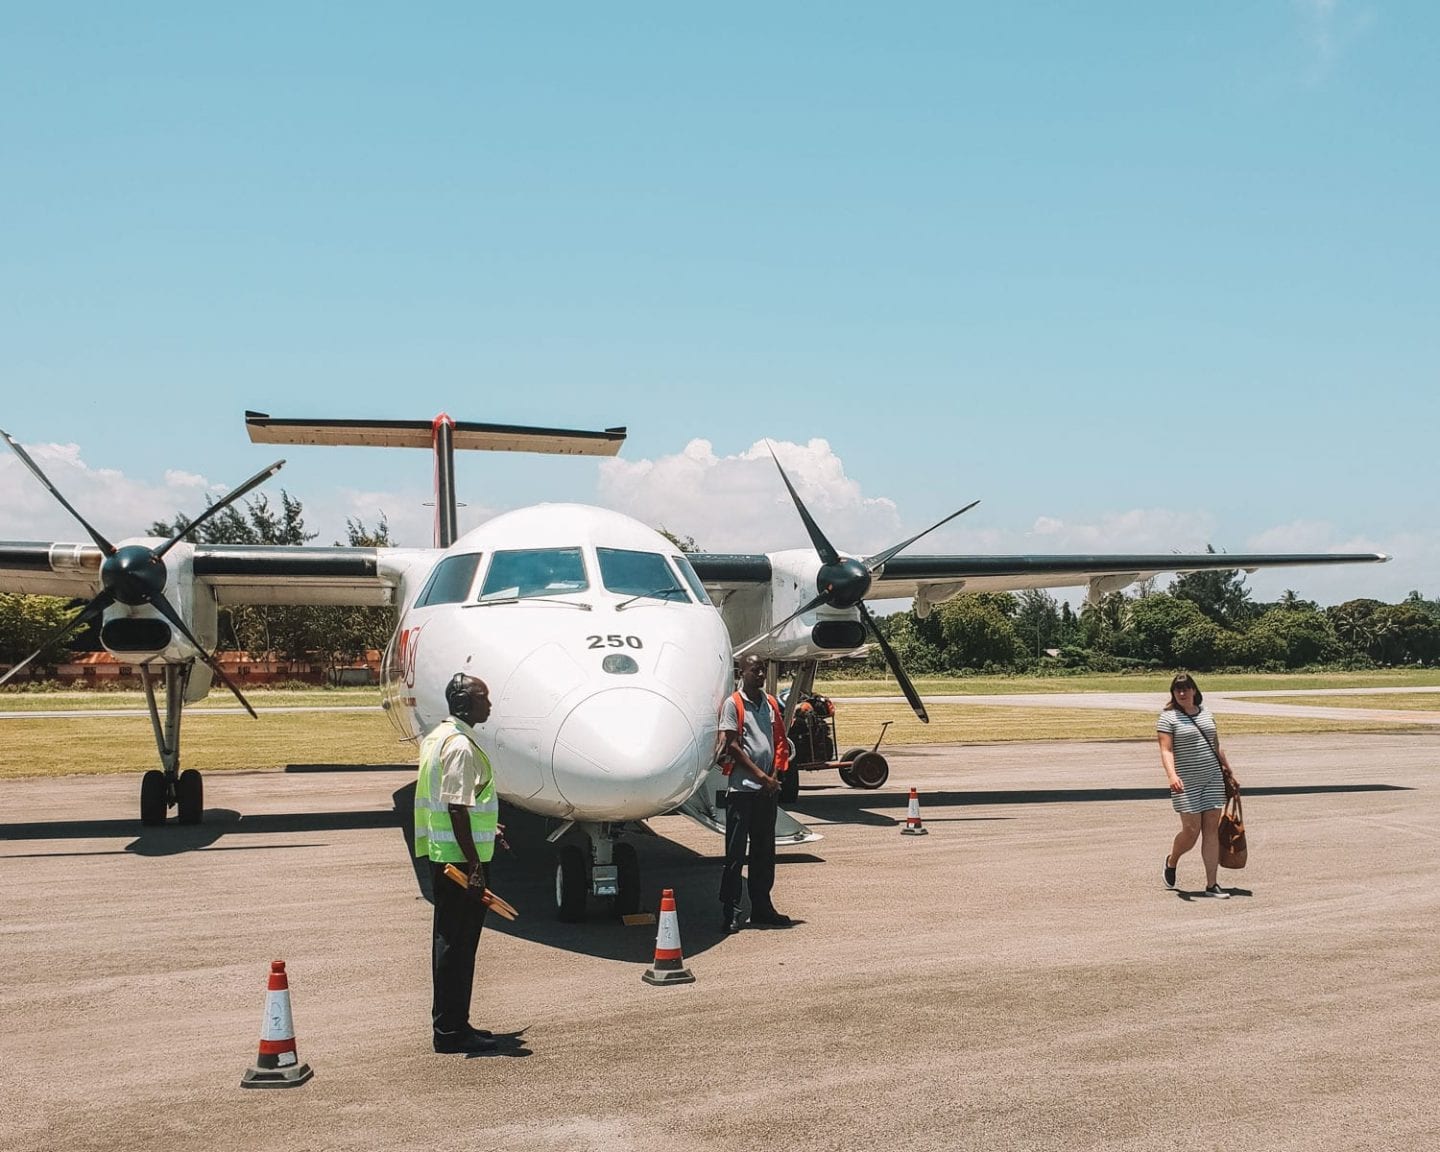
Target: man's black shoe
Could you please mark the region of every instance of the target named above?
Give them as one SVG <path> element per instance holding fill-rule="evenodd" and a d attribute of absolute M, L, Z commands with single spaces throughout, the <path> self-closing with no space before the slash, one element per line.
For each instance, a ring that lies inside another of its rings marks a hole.
<path fill-rule="evenodd" d="M 772 909 L 762 913 L 752 913 L 751 922 L 755 924 L 774 926 L 791 926 L 793 922 L 792 918 L 787 915 Z"/>
<path fill-rule="evenodd" d="M 497 1046 L 496 1041 L 487 1034 L 476 1031 L 466 1036 L 454 1039 L 437 1037 L 434 1041 L 434 1050 L 438 1053 L 452 1053 L 475 1054 L 494 1051 Z"/>
<path fill-rule="evenodd" d="M 741 914 L 738 908 L 727 905 L 723 907 L 722 916 L 722 931 L 726 934 L 735 934 L 741 930 L 743 922 Z"/>

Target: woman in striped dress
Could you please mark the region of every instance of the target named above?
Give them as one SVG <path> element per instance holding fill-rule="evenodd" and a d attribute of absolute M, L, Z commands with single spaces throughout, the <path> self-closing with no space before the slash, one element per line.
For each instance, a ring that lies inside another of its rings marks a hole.
<path fill-rule="evenodd" d="M 1168 778 L 1174 808 L 1182 823 L 1164 863 L 1163 876 L 1166 888 L 1175 889 L 1178 860 L 1200 840 L 1206 879 L 1205 895 L 1217 898 L 1229 898 L 1229 892 L 1219 886 L 1217 876 L 1219 857 L 1219 823 L 1226 796 L 1226 785 L 1239 786 L 1222 751 L 1214 718 L 1202 705 L 1203 696 L 1192 677 L 1183 672 L 1173 678 L 1169 698 L 1156 723 L 1162 766 Z"/>

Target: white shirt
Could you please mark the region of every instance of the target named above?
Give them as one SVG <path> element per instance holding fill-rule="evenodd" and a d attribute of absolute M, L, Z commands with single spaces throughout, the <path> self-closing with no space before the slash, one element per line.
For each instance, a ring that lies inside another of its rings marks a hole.
<path fill-rule="evenodd" d="M 476 806 L 477 795 L 488 781 L 481 778 L 481 766 L 485 761 L 476 757 L 475 750 L 479 745 L 478 735 L 470 725 L 452 716 L 452 720 L 465 739 L 451 737 L 442 744 L 439 754 L 441 765 L 441 779 L 438 799 L 441 803 L 460 805 L 468 808 Z"/>

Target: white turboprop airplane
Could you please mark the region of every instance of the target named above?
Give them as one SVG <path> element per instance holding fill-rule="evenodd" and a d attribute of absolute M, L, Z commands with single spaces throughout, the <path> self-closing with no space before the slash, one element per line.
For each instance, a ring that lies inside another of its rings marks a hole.
<path fill-rule="evenodd" d="M 487 681 L 495 708 L 484 729 L 503 800 L 557 821 L 556 905 L 562 920 L 583 917 L 589 896 L 611 897 L 617 913 L 635 912 L 640 898 L 638 858 L 622 834 L 647 817 L 678 810 L 716 831 L 724 827 L 715 799 L 724 782 L 713 762 L 718 709 L 732 686 L 733 657 L 747 650 L 766 658 L 773 687 L 781 660 L 797 668 L 792 686 L 807 689 L 819 664 L 877 642 L 918 717 L 928 721 L 923 702 L 865 606 L 865 597 L 913 597 L 921 614 L 959 592 L 1087 585 L 1096 596 L 1161 573 L 1385 561 L 1384 554 L 1193 554 L 1057 556 L 899 556 L 925 532 L 871 557 L 847 557 L 832 546 L 780 469 L 814 548 L 762 554 L 684 554 L 656 531 L 614 511 L 579 505 L 540 505 L 505 513 L 456 538 L 453 449 L 615 455 L 625 429 L 588 432 L 455 422 L 443 414 L 430 421 L 279 420 L 253 411 L 245 419 L 254 443 L 430 447 L 435 457 L 436 530 L 432 549 L 202 545 L 140 536 L 111 544 L 70 505 L 14 438 L 0 432 L 22 462 L 83 527 L 94 543 L 0 542 L 0 591 L 90 598 L 84 609 L 40 651 L 98 617 L 102 646 L 141 669 L 162 767 L 144 774 L 140 803 L 143 824 L 162 825 L 173 806 L 181 824 L 203 818 L 203 782 L 197 769 L 180 770 L 179 739 L 183 705 L 205 697 L 215 676 L 255 713 L 213 659 L 219 606 L 246 604 L 394 606 L 399 620 L 383 661 L 383 705 L 404 738 L 413 742 L 446 715 L 443 688 L 457 670 Z M 187 532 L 275 474 L 283 460 L 259 472 L 201 515 Z M 782 811 L 777 842 L 795 844 L 817 837 Z M 32 657 L 8 670 L 0 684 L 28 666 Z"/>

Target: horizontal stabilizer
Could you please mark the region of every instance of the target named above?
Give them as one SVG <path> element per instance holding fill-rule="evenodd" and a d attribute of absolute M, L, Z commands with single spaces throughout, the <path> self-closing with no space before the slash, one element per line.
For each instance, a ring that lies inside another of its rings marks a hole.
<path fill-rule="evenodd" d="M 404 447 L 430 449 L 434 443 L 435 421 L 304 419 L 276 419 L 264 413 L 246 411 L 246 425 L 251 442 L 332 446 Z M 452 436 L 454 449 L 601 456 L 616 456 L 627 434 L 624 427 L 595 431 L 572 430 L 454 421 Z"/>

